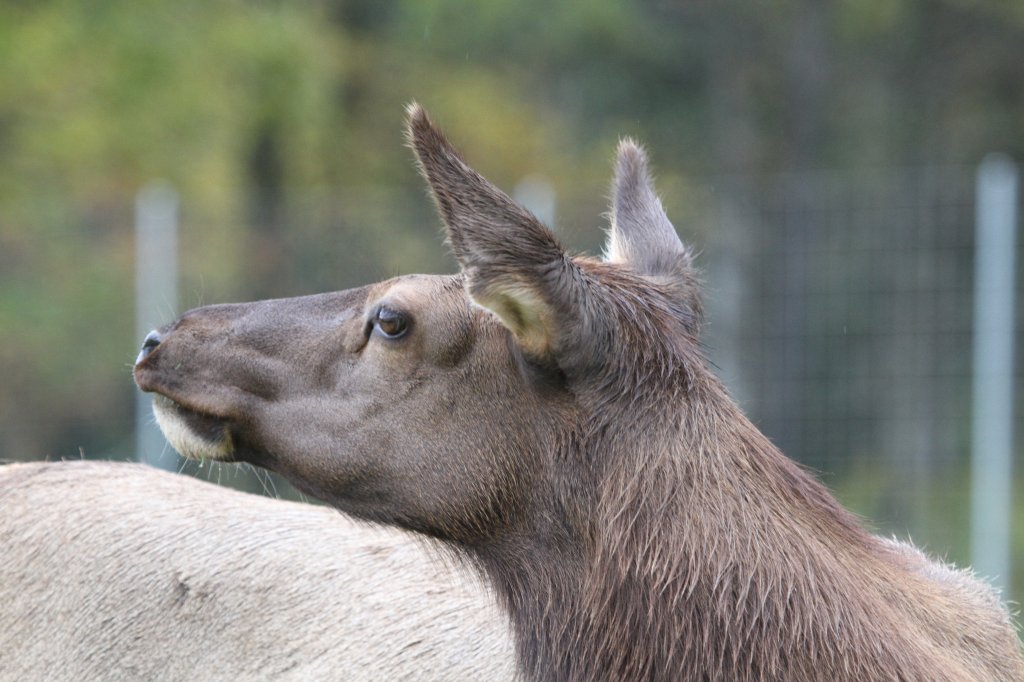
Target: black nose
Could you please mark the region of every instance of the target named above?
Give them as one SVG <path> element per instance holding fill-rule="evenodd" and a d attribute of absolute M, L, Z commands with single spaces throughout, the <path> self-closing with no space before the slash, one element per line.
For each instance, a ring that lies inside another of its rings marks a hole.
<path fill-rule="evenodd" d="M 154 330 L 149 333 L 145 338 L 140 352 L 136 360 L 136 364 L 141 362 L 161 343 L 162 339 L 158 331 Z"/>

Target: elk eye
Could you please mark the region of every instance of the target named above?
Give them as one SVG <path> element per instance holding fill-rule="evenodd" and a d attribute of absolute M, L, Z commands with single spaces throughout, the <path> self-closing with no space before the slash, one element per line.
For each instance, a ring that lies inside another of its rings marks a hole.
<path fill-rule="evenodd" d="M 392 309 L 381 306 L 377 312 L 374 321 L 375 328 L 386 338 L 393 339 L 398 338 L 405 334 L 408 328 L 408 321 L 405 315 Z"/>

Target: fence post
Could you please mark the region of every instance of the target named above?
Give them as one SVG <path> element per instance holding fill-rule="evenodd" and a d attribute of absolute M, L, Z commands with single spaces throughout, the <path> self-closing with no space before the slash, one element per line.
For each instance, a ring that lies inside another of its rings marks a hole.
<path fill-rule="evenodd" d="M 977 175 L 973 364 L 971 532 L 972 565 L 979 574 L 991 579 L 1005 594 L 1010 586 L 1010 567 L 1013 427 L 1013 370 L 1015 269 L 1018 175 L 1017 166 L 1006 155 L 990 154 L 980 164 Z"/>
<path fill-rule="evenodd" d="M 135 244 L 136 326 L 135 342 L 140 345 L 148 332 L 172 318 L 177 309 L 177 257 L 178 199 L 173 187 L 163 182 L 153 182 L 142 188 L 135 197 Z M 178 462 L 177 455 L 167 444 L 152 416 L 152 396 L 137 390 L 135 423 L 136 439 L 136 457 L 140 461 L 162 469 L 176 470 Z"/>
<path fill-rule="evenodd" d="M 521 179 L 513 191 L 513 197 L 515 201 L 526 208 L 543 223 L 554 229 L 555 224 L 557 196 L 554 188 L 545 177 L 538 175 L 530 175 Z"/>

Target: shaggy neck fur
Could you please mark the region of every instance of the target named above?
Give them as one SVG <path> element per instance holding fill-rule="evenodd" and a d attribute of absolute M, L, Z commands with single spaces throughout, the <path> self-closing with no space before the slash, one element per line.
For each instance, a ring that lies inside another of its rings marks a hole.
<path fill-rule="evenodd" d="M 957 571 L 928 563 L 915 549 L 873 537 L 822 486 L 774 448 L 740 412 L 714 378 L 703 372 L 678 379 L 690 389 L 667 409 L 664 402 L 642 404 L 645 391 L 634 393 L 629 405 L 607 404 L 599 411 L 616 410 L 637 416 L 632 427 L 604 430 L 597 424 L 578 452 L 565 455 L 589 463 L 594 480 L 576 482 L 588 490 L 586 517 L 594 522 L 576 527 L 571 507 L 538 503 L 547 533 L 536 528 L 483 557 L 483 566 L 498 587 L 516 630 L 521 667 L 531 680 L 922 680 L 1023 679 L 1011 652 L 1014 643 L 1005 642 L 1006 621 L 993 618 L 995 598 Z M 993 638 L 965 643 L 951 608 L 980 628 Z M 970 659 L 1005 662 L 1009 669 L 979 669 Z"/>

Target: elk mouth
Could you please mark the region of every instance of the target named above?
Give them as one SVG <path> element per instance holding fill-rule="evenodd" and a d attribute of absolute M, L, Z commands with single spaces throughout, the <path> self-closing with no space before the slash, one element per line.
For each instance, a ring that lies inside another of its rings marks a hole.
<path fill-rule="evenodd" d="M 153 358 L 160 353 L 158 344 L 150 344 L 151 337 L 157 337 L 157 332 L 152 332 L 147 340 L 133 370 L 135 382 L 141 391 L 154 394 L 153 413 L 160 430 L 173 448 L 186 459 L 209 459 L 221 461 L 233 461 L 235 452 L 234 440 L 226 417 L 215 413 L 210 409 L 192 405 L 187 400 L 171 397 L 181 389 L 181 380 L 160 371 Z"/>
<path fill-rule="evenodd" d="M 226 421 L 221 418 L 191 409 L 158 392 L 154 397 L 153 410 L 156 421 L 168 442 L 184 457 L 190 459 L 209 459 L 221 461 L 233 461 L 235 449 L 231 432 Z"/>

